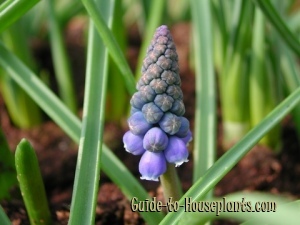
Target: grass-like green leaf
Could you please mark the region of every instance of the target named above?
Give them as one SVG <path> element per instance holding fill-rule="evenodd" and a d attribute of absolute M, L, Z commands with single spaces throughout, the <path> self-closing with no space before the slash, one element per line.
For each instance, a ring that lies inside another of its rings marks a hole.
<path fill-rule="evenodd" d="M 58 19 L 54 7 L 54 0 L 47 0 L 47 4 L 49 29 L 50 40 L 52 56 L 52 59 L 54 67 L 56 79 L 58 84 L 59 93 L 63 101 L 70 108 L 72 112 L 77 113 L 77 108 L 76 97 L 73 82 L 72 75 L 69 58 L 68 59 L 67 53 Z"/>
<path fill-rule="evenodd" d="M 288 93 L 290 93 L 300 86 L 300 79 L 299 75 L 300 73 L 300 69 L 296 58 L 294 54 L 286 46 L 281 44 L 280 49 L 280 53 L 282 54 L 279 54 L 281 67 L 284 83 L 286 87 Z M 298 136 L 299 138 L 300 136 L 300 105 L 297 105 L 291 113 L 297 130 Z"/>
<path fill-rule="evenodd" d="M 13 186 L 17 184 L 16 174 L 14 157 L 10 149 L 5 136 L 2 130 L 0 128 L 0 165 L 1 169 L 0 174 L 0 200 L 11 197 L 9 191 L 12 187 Z"/>
<path fill-rule="evenodd" d="M 191 0 L 193 27 L 193 33 L 195 52 L 196 88 L 196 101 L 194 143 L 194 167 L 193 180 L 194 182 L 200 178 L 204 174 L 207 169 L 213 165 L 215 159 L 216 147 L 216 97 L 215 76 L 213 66 L 213 57 L 212 34 L 212 25 L 210 11 L 210 4 L 208 0 L 196 1 L 198 0 Z"/>
<path fill-rule="evenodd" d="M 0 223 L 3 225 L 11 225 L 11 223 L 8 217 L 4 211 L 1 205 L 0 206 Z"/>
<path fill-rule="evenodd" d="M 41 123 L 42 119 L 40 110 L 37 106 L 27 94 L 16 84 L 2 68 L 0 68 L 0 87 L 3 98 L 11 119 L 15 126 L 22 128 L 29 128 L 37 125 Z M 16 22 L 7 29 L 1 35 L 3 41 L 10 50 L 16 55 L 30 68 L 35 69 L 36 65 L 32 56 L 28 41 L 29 41 L 29 37 L 27 28 L 28 22 L 22 18 Z"/>
<path fill-rule="evenodd" d="M 18 145 L 15 154 L 15 161 L 17 173 L 17 176 L 20 186 L 21 193 L 26 207 L 29 218 L 31 224 L 42 225 L 48 225 L 52 224 L 51 214 L 49 209 L 44 186 L 36 154 L 29 142 L 25 139 L 22 139 Z"/>
<path fill-rule="evenodd" d="M 19 86 L 23 88 L 30 97 L 57 123 L 60 125 L 73 140 L 79 140 L 78 128 L 80 128 L 80 122 L 77 117 L 68 110 L 65 106 L 49 89 L 44 83 L 40 81 L 36 75 L 15 56 L 0 42 L 0 64 L 3 70 L 5 70 Z"/>
<path fill-rule="evenodd" d="M 223 71 L 224 67 L 224 63 L 226 50 L 227 46 L 228 36 L 228 28 L 226 15 L 225 10 L 224 1 L 220 0 L 214 0 L 209 3 L 211 3 L 212 15 L 212 24 L 213 34 L 214 55 L 213 53 L 214 59 L 214 65 L 216 69 L 217 72 Z"/>
<path fill-rule="evenodd" d="M 117 123 L 119 123 L 126 113 L 128 109 L 128 96 L 126 87 L 122 75 L 115 62 L 109 56 L 109 73 L 110 75 L 108 79 L 107 97 L 106 110 L 106 115 L 105 117 L 106 121 L 111 121 Z M 127 48 L 127 43 L 126 26 L 124 26 L 123 17 L 124 13 L 123 4 L 121 1 L 116 1 L 113 14 L 114 14 L 113 24 L 111 29 L 118 43 L 121 48 L 123 53 L 125 53 Z"/>
<path fill-rule="evenodd" d="M 250 1 L 237 1 L 238 4 L 235 5 L 233 19 L 229 42 L 227 48 L 225 57 L 225 64 L 224 68 L 220 73 L 220 96 L 222 109 L 223 127 L 223 144 L 226 149 L 241 138 L 249 129 L 249 115 L 248 76 L 248 71 L 246 68 L 246 51 L 249 45 L 250 45 L 251 35 L 249 27 L 251 26 L 252 14 L 253 8 Z"/>
<path fill-rule="evenodd" d="M 99 34 L 113 59 L 118 66 L 123 75 L 126 86 L 129 93 L 132 94 L 136 92 L 135 85 L 135 81 L 134 76 L 131 70 L 121 49 L 115 39 L 112 33 L 107 26 L 103 18 L 102 17 L 101 12 L 99 8 L 93 0 L 81 0 L 91 18 L 92 19 Z"/>
<path fill-rule="evenodd" d="M 69 20 L 73 17 L 77 15 L 78 13 L 82 12 L 84 8 L 81 1 L 79 0 L 65 0 L 63 1 L 55 1 L 55 7 L 56 11 L 57 19 L 61 27 L 64 27 Z"/>
<path fill-rule="evenodd" d="M 95 211 L 98 193 L 98 187 L 100 175 L 103 129 L 104 125 L 105 105 L 106 92 L 108 73 L 108 53 L 94 26 L 93 22 L 90 22 L 88 45 L 88 53 L 86 75 L 84 104 L 83 115 L 83 124 L 81 130 L 81 136 L 79 146 L 78 157 L 74 185 L 69 222 L 70 225 L 81 224 L 95 224 Z M 112 1 L 98 1 L 98 4 L 102 3 L 101 12 L 109 27 L 111 27 L 113 18 L 114 2 Z"/>
<path fill-rule="evenodd" d="M 300 86 L 282 102 L 271 112 L 256 126 L 243 137 L 238 143 L 225 153 L 222 157 L 218 159 L 212 167 L 204 174 L 202 178 L 197 181 L 185 194 L 179 201 L 179 205 L 183 205 L 186 198 L 191 197 L 195 201 L 199 201 L 204 198 L 207 193 L 235 166 L 242 157 L 246 155 L 257 142 L 271 129 L 283 119 L 300 101 Z M 180 208 L 177 212 L 173 212 L 168 214 L 161 223 L 161 225 L 168 224 L 174 224 L 178 221 L 185 211 L 184 208 Z"/>
<path fill-rule="evenodd" d="M 269 20 L 279 33 L 288 46 L 299 56 L 300 56 L 300 43 L 298 39 L 291 31 L 276 10 L 270 1 L 271 0 L 252 0 L 260 7 L 264 14 Z"/>
<path fill-rule="evenodd" d="M 274 90 L 272 90 L 276 87 L 272 81 L 272 76 L 268 73 L 267 66 L 267 59 L 265 41 L 265 22 L 264 17 L 260 9 L 257 7 L 255 10 L 254 24 L 252 44 L 252 52 L 250 73 L 249 86 L 250 119 L 251 127 L 253 127 L 257 124 L 274 108 L 276 104 L 276 100 L 274 94 L 273 96 Z M 275 150 L 278 146 L 279 140 L 279 132 L 278 125 L 260 141 L 260 145 L 261 144 L 265 145 Z"/>
<path fill-rule="evenodd" d="M 32 0 L 20 1 L 12 0 L 8 0 L 6 1 L 0 5 L 0 33 L 2 32 L 9 26 L 22 16 L 36 4 L 41 0 Z"/>

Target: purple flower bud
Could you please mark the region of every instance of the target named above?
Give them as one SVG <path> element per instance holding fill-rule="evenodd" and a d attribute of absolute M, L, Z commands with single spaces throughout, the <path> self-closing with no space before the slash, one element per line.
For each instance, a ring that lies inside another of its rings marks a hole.
<path fill-rule="evenodd" d="M 174 99 L 170 96 L 164 93 L 165 94 L 161 94 L 157 95 L 156 96 L 154 100 L 155 105 L 156 105 L 164 112 L 165 112 L 172 108 L 172 105 L 174 101 Z"/>
<path fill-rule="evenodd" d="M 166 82 L 160 79 L 153 79 L 150 83 L 151 88 L 155 91 L 156 94 L 160 94 L 165 92 L 167 87 L 168 86 Z"/>
<path fill-rule="evenodd" d="M 158 59 L 159 55 L 154 51 L 149 51 L 149 53 L 147 54 L 149 58 L 151 58 L 153 63 L 155 63 Z"/>
<path fill-rule="evenodd" d="M 143 148 L 149 151 L 156 152 L 164 150 L 167 147 L 168 143 L 168 137 L 161 129 L 157 127 L 152 127 L 145 135 L 143 141 Z"/>
<path fill-rule="evenodd" d="M 141 86 L 139 90 L 140 91 L 140 95 L 141 99 L 145 102 L 148 102 L 153 101 L 156 95 L 155 91 L 148 85 L 146 86 Z"/>
<path fill-rule="evenodd" d="M 188 162 L 188 157 L 189 153 L 185 143 L 179 138 L 175 136 L 173 136 L 169 138 L 169 143 L 167 147 L 164 151 L 164 156 L 165 154 L 166 160 L 170 163 L 174 163 L 176 167 L 180 166 L 182 163 L 187 162 Z"/>
<path fill-rule="evenodd" d="M 151 64 L 147 70 L 148 71 L 144 74 L 148 77 L 152 79 L 151 80 L 156 78 L 160 78 L 161 74 L 163 70 L 161 67 L 156 64 Z"/>
<path fill-rule="evenodd" d="M 156 44 L 153 49 L 153 53 L 154 51 L 156 55 L 159 56 L 163 54 L 166 50 L 167 46 L 166 45 Z"/>
<path fill-rule="evenodd" d="M 164 130 L 167 133 L 171 135 L 173 135 L 178 132 L 179 129 L 181 125 L 181 121 L 179 117 L 174 114 L 167 112 L 160 121 L 159 124 L 159 125 L 163 131 Z"/>
<path fill-rule="evenodd" d="M 140 86 L 147 85 L 150 83 L 153 78 L 152 76 L 147 73 L 146 73 L 142 76 L 141 77 L 139 81 L 139 84 Z"/>
<path fill-rule="evenodd" d="M 135 92 L 137 93 L 134 93 L 130 101 L 131 106 L 135 107 L 136 108 L 141 110 L 143 106 L 146 102 L 147 101 L 144 101 L 141 97 L 141 93 L 139 92 Z"/>
<path fill-rule="evenodd" d="M 159 152 L 155 153 L 156 152 L 145 151 L 145 152 L 142 156 L 139 163 L 139 172 L 142 174 L 141 179 L 157 181 L 159 176 L 166 172 L 166 160 L 163 152 Z"/>
<path fill-rule="evenodd" d="M 179 117 L 181 121 L 181 125 L 178 131 L 175 135 L 181 138 L 185 137 L 186 136 L 187 136 L 189 129 L 189 121 L 184 117 Z"/>
<path fill-rule="evenodd" d="M 161 55 L 158 59 L 156 63 L 158 65 L 164 70 L 168 70 L 171 69 L 172 65 L 172 60 L 168 58 L 167 58 L 163 55 Z"/>
<path fill-rule="evenodd" d="M 136 135 L 144 135 L 152 126 L 152 125 L 148 123 L 144 117 L 143 113 L 140 110 L 129 117 L 128 122 L 129 127 L 131 132 Z"/>
<path fill-rule="evenodd" d="M 180 99 L 184 98 L 183 97 L 183 94 L 180 87 L 177 85 L 172 85 L 168 87 L 166 93 L 170 96 L 172 96 L 175 100 Z"/>
<path fill-rule="evenodd" d="M 123 139 L 124 147 L 126 151 L 134 155 L 139 155 L 144 153 L 145 151 L 145 149 L 143 147 L 143 136 L 141 135 L 135 135 L 130 131 L 128 131 L 124 134 Z"/>
<path fill-rule="evenodd" d="M 175 83 L 178 83 L 180 79 L 178 75 L 179 74 L 177 74 L 174 72 L 170 70 L 165 70 L 161 75 L 161 79 L 165 81 L 166 81 L 167 84 L 171 85 Z"/>
<path fill-rule="evenodd" d="M 150 65 L 154 63 L 153 59 L 149 57 L 146 57 L 143 61 L 143 67 L 147 70 Z"/>
<path fill-rule="evenodd" d="M 154 40 L 158 38 L 160 36 L 169 36 L 169 34 L 168 29 L 166 25 L 161 25 L 161 26 L 157 28 L 155 33 L 154 36 Z"/>
<path fill-rule="evenodd" d="M 177 51 L 172 49 L 168 49 L 165 51 L 165 55 L 168 59 L 169 58 L 172 60 L 176 60 L 177 61 L 178 60 L 178 56 L 176 52 Z"/>
<path fill-rule="evenodd" d="M 158 106 L 157 106 L 152 102 L 145 104 L 142 109 L 142 111 L 147 122 L 151 124 L 155 124 L 155 123 L 159 122 L 163 115 L 163 113 L 159 108 Z"/>
<path fill-rule="evenodd" d="M 132 115 L 136 112 L 141 111 L 141 110 L 134 107 L 131 107 L 130 114 L 131 115 Z"/>
<path fill-rule="evenodd" d="M 175 72 L 175 73 L 179 73 L 179 67 L 177 62 L 175 61 L 173 61 L 171 66 L 171 70 Z M 180 85 L 180 83 L 177 84 Z"/>
<path fill-rule="evenodd" d="M 157 44 L 161 44 L 166 45 L 168 42 L 168 37 L 164 36 L 159 36 L 156 40 L 156 42 Z"/>
<path fill-rule="evenodd" d="M 158 177 L 166 171 L 167 162 L 174 163 L 178 166 L 187 161 L 188 154 L 187 145 L 192 138 L 192 134 L 189 128 L 189 121 L 184 117 L 185 109 L 183 102 L 183 94 L 180 87 L 181 82 L 179 74 L 178 57 L 175 45 L 167 26 L 161 25 L 156 31 L 150 45 L 147 50 L 147 54 L 143 62 L 142 71 L 142 75 L 136 86 L 138 92 L 133 95 L 131 99 L 131 115 L 128 121 L 130 131 L 126 132 L 123 137 L 124 146 L 127 151 L 135 155 L 143 154 L 139 164 L 139 170 L 141 174 L 141 179 L 152 180 L 158 181 Z"/>
<path fill-rule="evenodd" d="M 189 144 L 189 142 L 191 142 L 193 138 L 192 137 L 192 132 L 189 130 L 186 136 L 181 138 L 181 139 L 186 145 L 187 147 Z"/>
<path fill-rule="evenodd" d="M 182 100 L 175 100 L 170 111 L 171 112 L 178 116 L 183 116 L 185 112 L 185 107 Z"/>

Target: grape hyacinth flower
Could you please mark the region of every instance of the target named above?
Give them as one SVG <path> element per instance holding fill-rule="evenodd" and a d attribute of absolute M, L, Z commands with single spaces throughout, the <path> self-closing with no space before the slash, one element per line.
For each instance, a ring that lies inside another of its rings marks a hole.
<path fill-rule="evenodd" d="M 183 102 L 183 95 L 180 87 L 181 83 L 178 64 L 178 57 L 173 40 L 167 26 L 161 25 L 156 31 L 147 52 L 146 57 L 143 62 L 142 75 L 136 86 L 138 91 L 133 95 L 130 101 L 131 107 L 131 115 L 128 120 L 129 130 L 124 134 L 123 139 L 125 150 L 135 155 L 142 155 L 139 164 L 139 170 L 141 174 L 141 179 L 158 181 L 158 177 L 166 172 L 167 167 L 167 163 L 173 163 L 176 167 L 188 161 L 188 151 L 187 146 L 193 137 L 189 127 L 189 121 L 184 117 L 185 109 Z"/>

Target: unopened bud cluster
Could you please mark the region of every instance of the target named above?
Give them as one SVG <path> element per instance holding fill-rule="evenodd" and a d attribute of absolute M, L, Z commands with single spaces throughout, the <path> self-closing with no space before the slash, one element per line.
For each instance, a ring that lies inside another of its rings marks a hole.
<path fill-rule="evenodd" d="M 130 101 L 131 107 L 131 115 L 128 121 L 130 131 L 126 132 L 123 138 L 125 149 L 129 152 L 135 155 L 143 154 L 139 164 L 139 170 L 142 175 L 141 179 L 155 180 L 166 171 L 166 162 L 173 163 L 178 166 L 187 161 L 188 155 L 187 145 L 192 138 L 191 132 L 189 128 L 189 121 L 184 117 L 185 109 L 183 102 L 183 95 L 180 87 L 181 81 L 179 76 L 178 59 L 175 46 L 167 26 L 164 25 L 157 28 L 151 43 L 147 51 L 147 55 L 143 62 L 142 75 L 136 86 L 138 91 L 133 95 Z"/>

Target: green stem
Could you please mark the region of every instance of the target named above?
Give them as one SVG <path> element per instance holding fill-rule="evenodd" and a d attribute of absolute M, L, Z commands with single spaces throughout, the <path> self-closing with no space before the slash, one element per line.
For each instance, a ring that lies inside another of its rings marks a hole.
<path fill-rule="evenodd" d="M 176 170 L 174 166 L 174 164 L 167 163 L 167 172 L 160 176 L 160 179 L 161 183 L 164 193 L 164 197 L 166 202 L 168 202 L 171 197 L 172 202 L 173 201 L 178 201 L 181 197 L 183 193 L 182 192 L 181 184 L 176 172 Z"/>
<path fill-rule="evenodd" d="M 46 195 L 42 178 L 39 167 L 37 158 L 35 152 L 28 141 L 26 139 L 22 139 L 18 145 L 15 154 L 17 176 L 20 186 L 21 193 L 28 213 L 31 224 L 42 225 L 52 224 L 50 211 L 49 210 Z"/>

